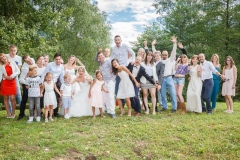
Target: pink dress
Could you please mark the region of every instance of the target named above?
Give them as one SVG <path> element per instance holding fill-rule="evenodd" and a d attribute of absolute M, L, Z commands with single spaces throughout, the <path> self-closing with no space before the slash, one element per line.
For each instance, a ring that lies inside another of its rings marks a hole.
<path fill-rule="evenodd" d="M 92 88 L 91 91 L 90 106 L 100 108 L 104 107 L 103 106 L 103 94 L 102 96 L 103 92 L 102 94 L 103 91 L 101 91 L 102 87 L 102 86 L 104 83 L 104 81 L 102 81 L 96 80 L 96 82 Z"/>
<path fill-rule="evenodd" d="M 235 96 L 235 89 L 232 89 L 232 86 L 234 82 L 234 76 L 233 67 L 230 69 L 225 69 L 225 76 L 227 80 L 223 83 L 222 88 L 222 96 L 228 95 L 233 96 Z"/>

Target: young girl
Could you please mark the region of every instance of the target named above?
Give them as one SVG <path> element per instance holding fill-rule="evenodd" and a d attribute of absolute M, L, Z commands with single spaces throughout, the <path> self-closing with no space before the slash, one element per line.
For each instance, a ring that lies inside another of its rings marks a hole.
<path fill-rule="evenodd" d="M 48 122 L 48 112 L 50 109 L 50 113 L 49 120 L 52 121 L 53 121 L 52 114 L 53 116 L 53 109 L 57 107 L 57 102 L 56 97 L 54 92 L 54 88 L 55 89 L 57 93 L 61 96 L 61 94 L 52 79 L 53 77 L 52 73 L 50 72 L 48 72 L 45 77 L 45 80 L 42 86 L 41 94 L 41 98 L 43 96 L 43 92 L 45 88 L 44 99 L 45 115 L 45 122 Z"/>
<path fill-rule="evenodd" d="M 29 119 L 27 122 L 28 123 L 29 123 L 33 122 L 34 114 L 34 105 L 36 109 L 36 121 L 39 122 L 40 122 L 41 117 L 40 100 L 40 89 L 41 79 L 38 75 L 37 77 L 37 66 L 30 66 L 29 68 L 29 72 L 30 76 L 26 78 L 26 87 L 28 90 L 29 109 L 30 114 Z"/>
<path fill-rule="evenodd" d="M 225 97 L 227 108 L 226 113 L 233 113 L 233 101 L 231 96 L 235 96 L 235 88 L 237 77 L 237 69 L 233 60 L 231 56 L 227 56 L 225 60 L 225 63 L 223 69 L 223 73 L 222 77 L 225 81 L 222 86 L 222 96 L 226 96 Z"/>
<path fill-rule="evenodd" d="M 119 65 L 118 61 L 117 59 L 113 59 L 111 62 L 112 66 L 112 72 L 116 75 L 118 75 L 121 79 L 119 85 L 119 90 L 118 90 L 116 98 L 117 98 L 117 101 L 121 110 L 121 112 L 120 116 L 123 116 L 124 112 L 124 110 L 122 106 L 122 102 L 121 99 L 126 99 L 126 101 L 128 109 L 128 116 L 131 116 L 131 105 L 130 98 L 135 96 L 134 86 L 133 85 L 129 77 L 130 76 L 135 83 L 138 88 L 140 86 L 138 82 L 137 82 L 135 78 L 132 74 L 126 67 Z"/>
<path fill-rule="evenodd" d="M 93 118 L 97 117 L 96 116 L 95 113 L 95 109 L 96 107 L 99 108 L 100 113 L 103 119 L 105 117 L 102 110 L 103 105 L 103 101 L 102 92 L 103 91 L 107 93 L 109 92 L 107 91 L 103 88 L 103 86 L 104 82 L 102 78 L 102 74 L 100 70 L 97 70 L 95 74 L 96 78 L 91 86 L 89 90 L 89 94 L 88 96 L 90 99 L 90 105 L 92 106 Z"/>

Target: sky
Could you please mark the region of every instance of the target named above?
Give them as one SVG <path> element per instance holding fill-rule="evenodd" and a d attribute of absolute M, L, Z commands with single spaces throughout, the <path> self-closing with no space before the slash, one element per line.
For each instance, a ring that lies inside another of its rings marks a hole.
<path fill-rule="evenodd" d="M 116 35 L 120 35 L 124 43 L 130 44 L 130 42 L 135 41 L 136 41 L 138 36 L 144 31 L 145 26 L 151 24 L 151 22 L 155 21 L 158 16 L 155 12 L 155 8 L 151 5 L 154 3 L 154 0 L 92 0 L 98 2 L 97 5 L 99 9 L 107 13 L 108 17 L 108 21 L 110 21 L 112 28 L 111 30 L 112 38 Z"/>

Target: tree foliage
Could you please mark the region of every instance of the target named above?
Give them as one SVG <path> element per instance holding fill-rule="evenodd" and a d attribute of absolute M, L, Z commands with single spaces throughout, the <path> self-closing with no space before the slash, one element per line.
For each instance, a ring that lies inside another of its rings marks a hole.
<path fill-rule="evenodd" d="M 59 52 L 62 54 L 65 60 L 71 54 L 75 55 L 91 70 L 97 66 L 92 65 L 93 58 L 99 46 L 105 47 L 110 44 L 110 33 L 109 33 L 111 26 L 106 21 L 106 14 L 98 9 L 96 5 L 91 4 L 89 0 L 44 0 L 15 0 L 11 1 L 3 0 L 0 3 L 0 51 L 3 52 L 8 53 L 8 46 L 11 44 L 17 44 L 20 56 L 24 54 L 29 54 L 35 57 L 40 54 L 47 54 L 51 57 L 54 53 Z"/>

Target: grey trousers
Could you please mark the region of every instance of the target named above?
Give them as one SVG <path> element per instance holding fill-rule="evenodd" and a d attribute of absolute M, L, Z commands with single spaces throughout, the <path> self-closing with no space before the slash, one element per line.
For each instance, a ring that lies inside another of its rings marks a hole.
<path fill-rule="evenodd" d="M 40 103 L 40 97 L 30 97 L 28 98 L 29 100 L 29 107 L 30 117 L 33 117 L 34 115 L 34 105 L 37 111 L 37 117 L 40 117 L 41 116 Z"/>

